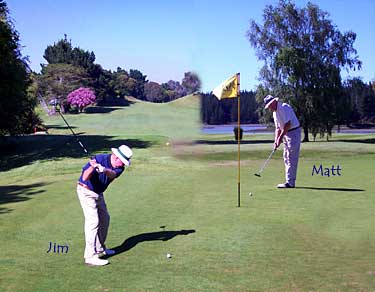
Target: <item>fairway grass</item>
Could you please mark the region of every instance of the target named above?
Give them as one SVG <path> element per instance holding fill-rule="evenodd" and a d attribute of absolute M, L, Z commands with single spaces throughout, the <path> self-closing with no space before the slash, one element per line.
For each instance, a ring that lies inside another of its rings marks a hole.
<path fill-rule="evenodd" d="M 88 267 L 83 264 L 84 235 L 83 230 L 83 215 L 75 190 L 75 184 L 87 159 L 60 118 L 43 116 L 49 129 L 49 135 L 20 137 L 13 141 L 14 150 L 7 150 L 1 158 L 0 195 L 0 232 L 1 236 L 0 277 L 0 291 L 245 291 L 375 291 L 375 231 L 373 226 L 375 211 L 374 163 L 375 157 L 374 135 L 334 135 L 330 142 L 320 141 L 302 144 L 296 189 L 279 190 L 274 187 L 283 181 L 282 151 L 277 151 L 260 178 L 254 176 L 272 149 L 272 135 L 246 135 L 241 148 L 241 207 L 237 208 L 237 147 L 231 135 L 204 135 L 199 132 L 199 104 L 196 96 L 165 104 L 137 102 L 128 107 L 114 107 L 106 114 L 65 115 L 68 121 L 91 153 L 108 152 L 110 148 L 123 143 L 131 143 L 134 151 L 133 165 L 109 187 L 105 196 L 111 219 L 107 245 L 121 252 L 109 259 L 110 265 L 103 267 Z M 312 175 L 312 167 L 321 165 L 328 168 L 340 165 L 342 174 L 328 177 Z M 50 243 L 70 246 L 67 253 L 47 253 Z"/>

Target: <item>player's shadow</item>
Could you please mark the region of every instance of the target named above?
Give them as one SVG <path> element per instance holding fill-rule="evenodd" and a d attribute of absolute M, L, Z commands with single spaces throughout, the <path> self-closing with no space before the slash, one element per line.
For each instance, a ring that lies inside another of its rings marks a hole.
<path fill-rule="evenodd" d="M 195 143 L 197 144 L 216 145 L 232 145 L 237 144 L 239 143 L 235 140 L 196 140 Z M 241 140 L 241 144 L 271 144 L 275 141 L 274 140 L 266 139 L 258 139 L 256 140 Z"/>
<path fill-rule="evenodd" d="M 296 189 L 301 189 L 318 190 L 336 191 L 351 192 L 359 192 L 366 191 L 362 189 L 348 188 L 336 188 L 318 187 L 296 187 Z"/>
<path fill-rule="evenodd" d="M 187 235 L 191 233 L 195 233 L 194 229 L 190 230 L 168 231 L 153 232 L 149 233 L 144 233 L 140 234 L 130 237 L 123 242 L 122 244 L 111 249 L 115 250 L 115 254 L 111 256 L 120 254 L 129 250 L 133 248 L 138 244 L 142 242 L 149 241 L 167 241 L 177 236 L 182 235 Z M 108 255 L 102 258 L 107 258 L 112 257 Z"/>

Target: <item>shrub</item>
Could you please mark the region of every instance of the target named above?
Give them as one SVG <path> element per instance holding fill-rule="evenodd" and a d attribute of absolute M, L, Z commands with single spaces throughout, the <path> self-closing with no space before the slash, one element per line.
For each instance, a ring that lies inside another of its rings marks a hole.
<path fill-rule="evenodd" d="M 72 105 L 77 107 L 80 113 L 81 112 L 82 112 L 84 108 L 88 106 L 89 105 L 94 103 L 96 99 L 96 97 L 94 93 L 91 89 L 81 87 L 71 92 L 67 97 L 67 101 L 69 105 Z"/>

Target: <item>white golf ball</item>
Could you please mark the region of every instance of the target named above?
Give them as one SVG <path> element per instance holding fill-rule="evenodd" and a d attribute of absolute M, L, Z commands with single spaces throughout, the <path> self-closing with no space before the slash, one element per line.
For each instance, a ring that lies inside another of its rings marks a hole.
<path fill-rule="evenodd" d="M 171 144 L 168 142 L 166 142 L 166 146 L 169 146 Z"/>
<path fill-rule="evenodd" d="M 172 256 L 172 255 L 168 253 L 166 256 L 167 258 L 171 258 Z"/>
<path fill-rule="evenodd" d="M 253 193 L 249 192 L 249 196 L 252 196 L 252 194 Z"/>

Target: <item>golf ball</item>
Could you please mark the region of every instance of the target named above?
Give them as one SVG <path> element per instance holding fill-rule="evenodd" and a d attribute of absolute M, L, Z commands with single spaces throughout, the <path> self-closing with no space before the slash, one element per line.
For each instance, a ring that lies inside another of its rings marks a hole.
<path fill-rule="evenodd" d="M 169 146 L 171 144 L 168 142 L 167 141 L 166 146 Z"/>
<path fill-rule="evenodd" d="M 252 192 L 249 192 L 249 196 L 252 196 Z"/>
<path fill-rule="evenodd" d="M 172 255 L 168 253 L 166 256 L 167 258 L 171 258 L 172 256 Z"/>

